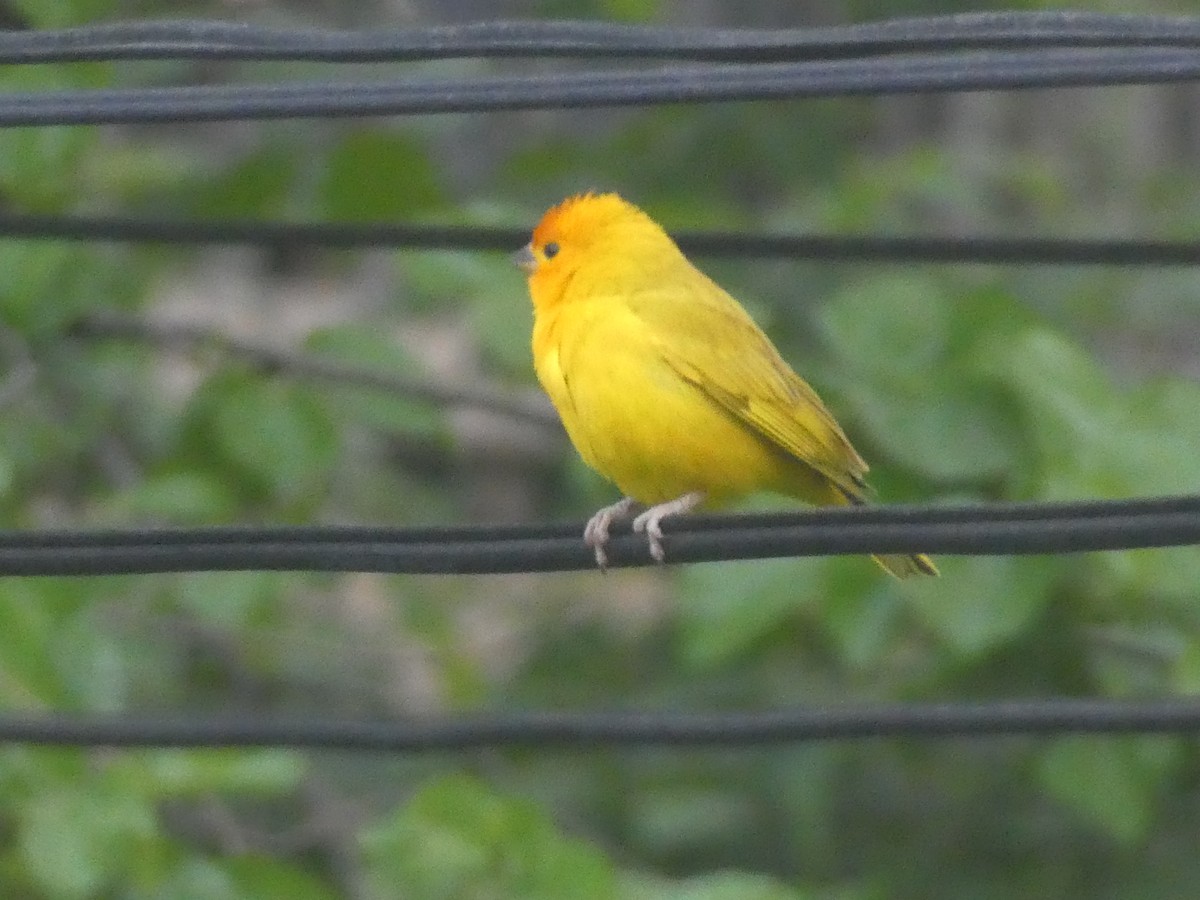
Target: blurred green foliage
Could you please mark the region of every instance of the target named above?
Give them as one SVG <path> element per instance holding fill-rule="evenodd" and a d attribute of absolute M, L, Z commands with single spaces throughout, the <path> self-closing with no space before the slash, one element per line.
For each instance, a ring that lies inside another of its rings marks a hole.
<path fill-rule="evenodd" d="M 1182 738 L 1063 738 L 855 742 L 695 751 L 530 750 L 403 758 L 250 750 L 211 752 L 0 748 L 0 896 L 26 898 L 625 898 L 637 900 L 838 900 L 1190 896 L 1200 875 L 1197 755 Z M 250 573 L 0 581 L 0 703 L 7 714 L 56 712 L 392 718 L 476 709 L 750 710 L 852 701 L 1072 696 L 1150 697 L 1200 691 L 1200 553 L 1182 549 L 1053 558 L 941 558 L 941 580 L 895 583 L 862 559 L 789 560 L 596 575 L 440 579 Z M 399 252 L 385 259 L 281 248 L 268 254 L 6 240 L 0 244 L 1 415 L 0 516 L 7 528 L 243 522 L 450 521 L 579 518 L 612 495 L 555 434 L 358 385 L 320 381 L 208 347 L 183 357 L 160 341 L 105 341 L 74 328 L 82 316 L 118 312 L 204 323 L 215 331 L 375 373 L 533 391 L 524 285 L 499 254 Z M 419 120 L 212 125 L 196 130 L 9 129 L 0 132 L 0 194 L 18 212 L 139 211 L 190 217 L 528 223 L 562 195 L 586 188 L 618 188 L 670 226 L 862 232 L 1187 235 L 1200 219 L 1200 190 L 1186 165 L 1134 166 L 1135 130 L 1117 93 L 1066 92 L 1108 99 L 1083 111 L 1086 138 L 962 144 L 931 115 L 915 141 L 881 125 L 895 98 Z M 1056 499 L 1192 492 L 1200 482 L 1200 396 L 1192 347 L 1200 329 L 1195 272 L 698 260 L 748 305 L 846 423 L 884 500 Z M 45 90 L 193 79 L 188 65 L 15 67 L 0 75 L 7 90 Z M 36 28 L 163 11 L 102 0 L 9 3 Z M 678 16 L 663 2 L 547 0 L 528 7 L 537 14 L 653 21 Z M 964 11 L 967 5 L 912 2 L 842 7 L 849 18 Z M 1028 114 L 1054 98 L 1020 98 Z M 262 72 L 224 65 L 220 78 Z"/>
<path fill-rule="evenodd" d="M 615 896 L 615 870 L 602 853 L 577 840 L 564 839 L 533 803 L 500 797 L 482 782 L 460 777 L 442 779 L 427 785 L 413 796 L 407 806 L 383 822 L 365 829 L 361 837 L 370 880 L 368 891 L 373 897 L 407 893 L 439 900 L 503 897 L 519 897 L 572 900 L 602 900 Z"/>

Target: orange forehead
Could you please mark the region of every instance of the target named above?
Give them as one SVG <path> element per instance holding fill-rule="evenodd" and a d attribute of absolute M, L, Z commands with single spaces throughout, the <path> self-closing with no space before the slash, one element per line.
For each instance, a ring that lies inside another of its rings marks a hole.
<path fill-rule="evenodd" d="M 546 212 L 533 231 L 533 244 L 538 245 L 576 235 L 587 235 L 612 222 L 634 216 L 642 216 L 642 212 L 615 193 L 589 193 L 568 197 Z"/>

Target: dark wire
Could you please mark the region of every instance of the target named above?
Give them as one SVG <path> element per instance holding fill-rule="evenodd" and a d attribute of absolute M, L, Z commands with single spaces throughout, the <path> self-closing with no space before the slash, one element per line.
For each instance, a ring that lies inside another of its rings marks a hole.
<path fill-rule="evenodd" d="M 626 28 L 577 23 L 506 23 L 374 33 L 293 32 L 206 23 L 160 23 L 0 35 L 0 59 L 10 62 L 151 58 L 392 60 L 468 56 L 626 56 L 757 61 L 758 65 L 361 84 L 314 84 L 0 94 L 0 126 L 427 113 L 760 99 L 913 91 L 973 90 L 1196 80 L 1200 59 L 1189 49 L 1200 45 L 1200 20 L 1062 13 L 1008 13 L 902 21 L 811 31 L 769 32 Z M 1059 699 L 980 704 L 891 705 L 697 715 L 650 712 L 529 713 L 404 722 L 267 722 L 255 719 L 28 718 L 0 721 L 0 741 L 85 746 L 289 746 L 413 752 L 516 745 L 535 746 L 733 745 L 869 737 L 1017 734 L 1192 732 L 1200 729 L 1200 702 L 1189 700 L 1135 702 Z M 247 528 L 0 534 L 0 574 L 103 574 L 221 569 L 288 569 L 406 572 L 510 572 L 592 568 L 591 558 L 573 525 L 500 528 Z M 895 507 L 685 520 L 668 524 L 668 554 L 673 562 L 867 552 L 1044 553 L 1200 543 L 1200 496 L 1135 501 L 941 508 Z M 1156 242 L 985 241 L 701 235 L 681 241 L 693 252 L 895 258 L 953 260 L 1193 264 L 1197 247 Z M 464 247 L 463 240 L 524 243 L 524 232 L 451 229 L 380 233 L 376 226 L 317 226 L 328 242 Z M 164 224 L 9 219 L 10 235 L 99 238 L 87 228 L 114 228 L 105 239 L 164 240 Z M 222 241 L 243 227 L 241 239 L 299 243 L 296 227 L 239 223 L 177 226 Z M 783 65 L 779 60 L 832 59 L 859 54 L 1065 45 L 1108 49 L 965 53 Z M 614 565 L 647 565 L 643 541 L 626 534 L 613 539 Z"/>
<path fill-rule="evenodd" d="M 33 716 L 0 718 L 0 742 L 65 746 L 156 747 L 286 747 L 388 752 L 460 751 L 505 746 L 573 748 L 586 751 L 597 747 L 672 746 L 760 746 L 773 743 L 876 738 L 983 737 L 993 735 L 1054 734 L 1188 733 L 1200 731 L 1200 699 L 1139 700 L 1039 699 L 968 704 L 912 704 L 850 705 L 740 713 L 610 712 L 606 711 L 503 713 L 399 721 L 265 720 L 260 716 L 205 718 L 195 716 L 167 718 Z"/>
<path fill-rule="evenodd" d="M 994 47 L 1076 46 L 1200 46 L 1200 20 L 1178 17 L 1054 11 L 1050 12 L 993 12 L 918 18 L 811 29 L 721 29 L 584 22 L 498 21 L 357 32 L 309 29 L 288 29 L 212 21 L 164 21 L 97 25 L 50 31 L 0 31 L 0 63 L 151 59 L 194 59 L 295 60 L 337 62 L 411 61 L 463 57 L 581 57 L 664 58 L 761 62 L 845 57 L 855 55 Z"/>
<path fill-rule="evenodd" d="M 706 256 L 833 260 L 871 260 L 905 262 L 1028 263 L 1052 264 L 1188 266 L 1200 263 L 1200 242 L 1027 238 L 844 236 L 681 231 L 672 233 L 685 252 Z M 271 247 L 304 245 L 337 248 L 400 248 L 424 250 L 469 250 L 511 252 L 529 240 L 529 228 L 376 223 L 296 223 L 253 221 L 221 221 L 205 222 L 103 217 L 73 217 L 22 215 L 0 212 L 0 235 L 8 238 L 184 244 L 248 244 Z"/>
<path fill-rule="evenodd" d="M 1191 81 L 1200 78 L 1200 52 L 1170 47 L 1116 47 L 1091 49 L 1049 49 L 1019 52 L 985 51 L 939 55 L 921 55 L 815 62 L 695 66 L 431 80 L 399 80 L 66 91 L 12 92 L 0 95 L 0 126 L 156 123 L 222 120 L 397 115 L 779 99 L 848 95 L 981 90 Z"/>
<path fill-rule="evenodd" d="M 75 532 L 12 532 L 0 535 L 0 575 L 96 575 L 231 570 L 343 571 L 424 574 L 470 574 L 593 570 L 593 556 L 581 539 L 582 523 L 552 525 L 430 528 L 320 527 L 243 527 Z M 1200 544 L 1200 496 L 1192 497 L 1057 504 L 997 504 L 962 507 L 883 506 L 863 509 L 826 509 L 786 514 L 685 518 L 664 522 L 668 560 L 675 563 L 804 556 L 912 552 L 969 555 L 1050 554 Z M 652 566 L 643 538 L 624 532 L 612 538 L 609 556 L 613 566 Z"/>

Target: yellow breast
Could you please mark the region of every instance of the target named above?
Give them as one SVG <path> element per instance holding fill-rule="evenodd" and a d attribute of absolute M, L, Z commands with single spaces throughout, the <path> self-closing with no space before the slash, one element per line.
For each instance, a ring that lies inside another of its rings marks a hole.
<path fill-rule="evenodd" d="M 706 493 L 712 506 L 761 489 L 774 489 L 784 469 L 791 468 L 780 452 L 678 375 L 659 355 L 654 334 L 616 297 L 602 295 L 538 313 L 534 331 L 534 356 L 537 375 L 559 412 L 569 436 L 584 460 L 628 495 L 644 503 L 660 503 L 697 489 Z"/>

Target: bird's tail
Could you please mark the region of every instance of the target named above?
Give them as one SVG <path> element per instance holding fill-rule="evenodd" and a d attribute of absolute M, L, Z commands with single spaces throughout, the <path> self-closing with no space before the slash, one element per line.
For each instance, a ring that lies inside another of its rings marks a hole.
<path fill-rule="evenodd" d="M 916 575 L 922 575 L 939 576 L 939 571 L 929 556 L 922 554 L 905 555 L 901 554 L 876 555 L 872 557 L 885 571 L 898 578 L 905 578 Z"/>
<path fill-rule="evenodd" d="M 889 554 L 885 555 L 873 555 L 873 560 L 891 575 L 901 579 L 918 575 L 939 576 L 939 571 L 930 557 L 925 554 Z M 852 494 L 840 487 L 831 483 L 829 492 L 832 503 L 839 505 L 865 505 L 866 501 L 857 494 Z"/>

